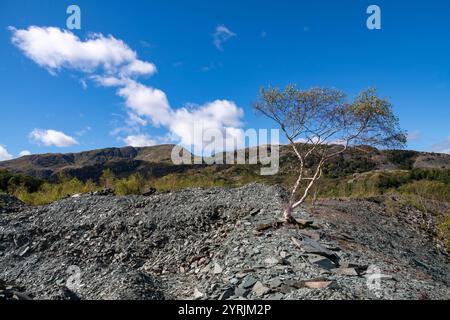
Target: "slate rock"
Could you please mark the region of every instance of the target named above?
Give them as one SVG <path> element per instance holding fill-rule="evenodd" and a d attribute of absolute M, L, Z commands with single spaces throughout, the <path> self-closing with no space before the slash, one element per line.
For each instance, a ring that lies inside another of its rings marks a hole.
<path fill-rule="evenodd" d="M 243 282 L 242 282 L 240 286 L 245 289 L 253 287 L 258 281 L 255 277 L 251 276 L 245 278 Z"/>
<path fill-rule="evenodd" d="M 252 289 L 252 291 L 257 297 L 261 297 L 270 292 L 270 290 L 269 288 L 265 286 L 259 281 L 257 282 L 256 282 Z"/>

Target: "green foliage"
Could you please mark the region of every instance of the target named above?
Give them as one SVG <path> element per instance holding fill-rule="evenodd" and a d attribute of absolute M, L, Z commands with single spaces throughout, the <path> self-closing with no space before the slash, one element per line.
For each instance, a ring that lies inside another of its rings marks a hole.
<path fill-rule="evenodd" d="M 108 189 L 114 190 L 116 182 L 116 179 L 113 173 L 110 169 L 107 169 L 103 171 L 101 176 L 99 180 L 100 185 L 105 188 Z"/>
<path fill-rule="evenodd" d="M 450 185 L 437 181 L 419 180 L 421 181 L 416 181 L 410 182 L 401 186 L 398 191 L 403 194 L 408 194 L 420 196 L 420 197 L 439 201 L 446 202 L 450 202 Z"/>
<path fill-rule="evenodd" d="M 412 169 L 415 159 L 418 153 L 416 151 L 398 150 L 388 150 L 386 152 L 390 161 L 395 164 L 399 166 L 399 168 L 404 170 L 408 170 Z"/>
<path fill-rule="evenodd" d="M 43 183 L 43 181 L 32 177 L 21 174 L 14 174 L 9 172 L 5 170 L 0 169 L 0 191 L 5 192 L 14 193 L 18 189 L 24 189 L 28 192 L 36 192 L 40 187 Z"/>
<path fill-rule="evenodd" d="M 412 170 L 371 171 L 349 177 L 340 177 L 336 178 L 324 177 L 319 183 L 319 197 L 323 198 L 336 197 L 363 197 L 381 195 L 392 192 L 408 195 L 420 194 L 424 198 L 445 202 L 450 202 L 450 170 L 426 169 L 416 169 Z"/>
<path fill-rule="evenodd" d="M 38 191 L 34 192 L 29 192 L 25 187 L 21 187 L 17 188 L 13 194 L 19 199 L 24 202 L 31 205 L 41 205 L 48 204 L 66 197 L 71 196 L 75 194 L 81 194 L 90 192 L 98 190 L 97 186 L 91 179 L 84 183 L 75 178 L 70 180 L 66 178 L 61 182 L 56 184 L 48 183 L 43 183 L 40 187 Z"/>
<path fill-rule="evenodd" d="M 376 166 L 376 164 L 366 156 L 366 157 L 356 154 L 347 160 L 342 154 L 337 157 L 326 165 L 324 169 L 324 173 L 327 177 L 332 178 L 346 177 L 347 176 L 354 173 L 360 173 L 367 172 L 373 170 Z"/>
<path fill-rule="evenodd" d="M 438 233 L 438 237 L 444 241 L 446 247 L 446 251 L 450 253 L 450 213 L 447 212 L 446 216 L 442 219 L 442 221 L 438 224 L 437 229 Z"/>
<path fill-rule="evenodd" d="M 136 173 L 127 178 L 121 179 L 116 181 L 115 186 L 115 193 L 120 196 L 122 196 L 134 194 L 139 194 L 143 193 L 145 185 L 145 181 L 144 180 L 140 174 Z"/>
<path fill-rule="evenodd" d="M 221 187 L 229 186 L 233 183 L 231 183 L 225 179 L 218 177 L 214 177 L 214 175 L 203 174 L 195 175 L 186 175 L 170 174 L 156 180 L 153 185 L 156 190 L 164 192 L 178 190 L 188 188 L 198 188 Z"/>

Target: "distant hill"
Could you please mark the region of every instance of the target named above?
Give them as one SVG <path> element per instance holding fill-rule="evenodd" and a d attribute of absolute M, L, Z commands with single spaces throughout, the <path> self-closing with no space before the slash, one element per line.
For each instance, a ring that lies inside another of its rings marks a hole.
<path fill-rule="evenodd" d="M 14 173 L 22 173 L 34 177 L 50 181 L 55 181 L 61 173 L 84 180 L 91 179 L 97 180 L 104 169 L 109 168 L 119 176 L 127 176 L 135 172 L 148 171 L 154 171 L 154 172 L 170 170 L 171 164 L 171 151 L 174 145 L 159 145 L 159 146 L 140 148 L 129 147 L 117 148 L 108 148 L 82 152 L 62 154 L 58 153 L 52 154 L 39 154 L 27 156 L 7 161 L 0 162 L 0 167 Z"/>
<path fill-rule="evenodd" d="M 130 147 L 101 149 L 77 153 L 57 154 L 40 154 L 27 156 L 7 161 L 0 162 L 0 169 L 5 169 L 13 173 L 20 173 L 48 181 L 57 181 L 60 174 L 64 174 L 70 177 L 75 177 L 84 181 L 91 179 L 97 181 L 103 170 L 110 169 L 117 177 L 126 177 L 137 172 L 146 177 L 161 177 L 173 173 L 184 173 L 192 169 L 201 170 L 209 166 L 203 165 L 174 165 L 171 160 L 171 152 L 174 145 L 160 145 L 149 147 L 138 148 Z M 450 155 L 399 150 L 384 150 L 370 149 L 370 152 L 364 152 L 358 149 L 351 149 L 341 156 L 336 158 L 326 168 L 327 175 L 337 177 L 376 170 L 391 170 L 400 169 L 405 170 L 417 168 L 428 169 L 450 169 Z M 281 172 L 287 172 L 295 169 L 297 162 L 294 154 L 289 146 L 281 146 L 280 151 L 280 162 Z M 220 171 L 229 170 L 229 166 L 217 166 Z M 253 166 L 255 173 L 260 166 Z"/>

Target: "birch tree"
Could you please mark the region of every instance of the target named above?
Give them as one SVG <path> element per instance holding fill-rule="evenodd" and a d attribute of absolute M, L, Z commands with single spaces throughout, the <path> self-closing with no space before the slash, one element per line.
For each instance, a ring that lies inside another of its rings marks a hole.
<path fill-rule="evenodd" d="M 293 210 L 304 203 L 315 183 L 322 178 L 324 167 L 331 159 L 345 152 L 349 147 L 368 146 L 383 148 L 402 148 L 406 142 L 406 133 L 400 129 L 398 118 L 394 115 L 391 103 L 386 99 L 379 98 L 375 89 L 371 88 L 360 93 L 353 101 L 349 102 L 345 94 L 338 90 L 326 88 L 314 88 L 307 90 L 298 90 L 295 85 L 289 85 L 283 90 L 270 87 L 266 89 L 262 88 L 258 99 L 254 106 L 256 110 L 277 123 L 293 150 L 298 160 L 297 173 L 297 178 L 290 192 L 290 198 L 284 210 L 284 217 L 287 222 L 295 222 L 293 215 Z M 314 162 L 313 166 L 309 168 L 304 167 L 307 162 Z"/>

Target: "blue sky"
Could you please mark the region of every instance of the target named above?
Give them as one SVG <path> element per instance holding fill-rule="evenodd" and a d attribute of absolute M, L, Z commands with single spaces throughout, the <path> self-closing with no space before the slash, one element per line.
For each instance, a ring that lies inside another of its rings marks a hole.
<path fill-rule="evenodd" d="M 174 142 L 173 132 L 183 132 L 168 119 L 159 121 L 158 115 L 144 116 L 136 103 L 126 102 L 126 96 L 117 94 L 121 87 L 100 85 L 89 77 L 95 74 L 72 66 L 51 70 L 27 56 L 25 51 L 12 43 L 13 32 L 8 27 L 26 31 L 31 26 L 66 29 L 66 8 L 73 3 L 81 7 L 82 30 L 72 30 L 82 43 L 92 33 L 111 35 L 136 53 L 135 59 L 153 64 L 158 70 L 135 79 L 139 84 L 159 90 L 166 96 L 172 116 L 181 116 L 175 111 L 187 106 L 186 110 L 204 110 L 188 114 L 193 117 L 204 114 L 229 102 L 244 113 L 241 115 L 235 108 L 223 117 L 237 117 L 242 123 L 233 126 L 247 128 L 271 128 L 275 125 L 254 114 L 251 107 L 261 85 L 283 86 L 295 82 L 301 89 L 316 86 L 334 87 L 344 91 L 351 97 L 369 87 L 377 87 L 381 96 L 390 97 L 402 126 L 410 132 L 409 148 L 428 151 L 449 151 L 450 145 L 450 2 L 445 0 L 411 1 L 365 1 L 359 0 L 321 1 L 263 0 L 229 1 L 140 1 L 79 1 L 45 0 L 41 1 L 1 0 L 0 5 L 0 66 L 1 110 L 0 145 L 9 157 L 16 157 L 23 149 L 34 153 L 79 151 L 127 144 L 127 136 L 146 137 L 155 143 Z M 376 3 L 382 10 L 382 30 L 366 29 L 366 7 Z M 47 130 L 64 133 L 65 142 L 57 146 L 51 141 L 42 140 Z M 224 27 L 230 37 L 218 47 L 213 38 L 219 27 Z M 130 110 L 136 113 L 145 124 L 130 124 Z"/>

